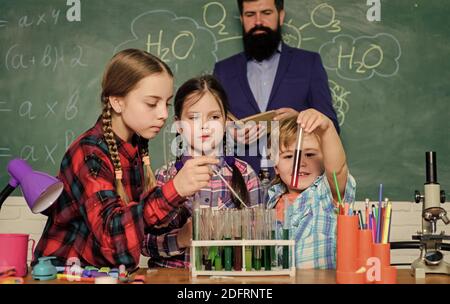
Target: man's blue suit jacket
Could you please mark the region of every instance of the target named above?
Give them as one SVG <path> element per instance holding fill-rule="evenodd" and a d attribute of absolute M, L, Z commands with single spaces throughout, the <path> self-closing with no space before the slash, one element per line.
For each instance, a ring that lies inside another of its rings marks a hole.
<path fill-rule="evenodd" d="M 312 52 L 291 47 L 283 43 L 277 71 L 266 111 L 287 107 L 300 111 L 304 110 L 308 108 L 313 108 L 328 116 L 333 122 L 339 133 L 339 127 L 335 110 L 332 105 L 332 100 L 328 82 L 328 78 L 319 54 Z M 214 69 L 214 74 L 223 86 L 227 94 L 230 107 L 230 112 L 238 118 L 242 118 L 259 113 L 261 113 L 247 80 L 247 57 L 243 52 L 216 63 Z M 249 163 L 258 174 L 260 166 L 260 156 L 241 156 L 240 158 Z"/>

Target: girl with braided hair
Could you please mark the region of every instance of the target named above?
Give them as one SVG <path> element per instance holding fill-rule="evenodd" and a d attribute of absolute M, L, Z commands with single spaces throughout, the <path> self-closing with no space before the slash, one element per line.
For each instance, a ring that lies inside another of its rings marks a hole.
<path fill-rule="evenodd" d="M 148 141 L 156 136 L 163 126 L 168 116 L 167 107 L 173 95 L 173 77 L 170 68 L 158 58 L 144 51 L 133 49 L 127 49 L 116 54 L 107 65 L 102 82 L 102 113 L 94 126 L 75 140 L 64 155 L 58 177 L 64 184 L 64 190 L 61 196 L 46 213 L 48 219 L 42 236 L 35 250 L 33 265 L 40 256 L 55 256 L 57 265 L 65 265 L 67 261 L 77 259 L 82 267 L 86 265 L 116 267 L 122 264 L 131 270 L 138 264 L 143 242 L 145 230 L 167 221 L 183 202 L 189 196 L 208 184 L 211 176 L 209 165 L 215 165 L 218 161 L 211 157 L 202 157 L 191 161 L 172 179 L 163 185 L 157 186 L 150 164 L 150 157 L 148 151 Z"/>

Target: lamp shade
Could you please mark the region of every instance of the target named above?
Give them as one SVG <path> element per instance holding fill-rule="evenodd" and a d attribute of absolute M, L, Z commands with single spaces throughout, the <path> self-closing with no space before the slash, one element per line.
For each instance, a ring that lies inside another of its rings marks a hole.
<path fill-rule="evenodd" d="M 39 213 L 45 210 L 53 204 L 62 192 L 63 188 L 63 183 L 56 178 L 42 172 L 34 171 L 26 161 L 22 159 L 15 159 L 9 162 L 7 169 L 11 177 L 9 182 L 9 186 L 16 187 L 20 185 L 24 197 L 29 207 L 33 213 Z"/>

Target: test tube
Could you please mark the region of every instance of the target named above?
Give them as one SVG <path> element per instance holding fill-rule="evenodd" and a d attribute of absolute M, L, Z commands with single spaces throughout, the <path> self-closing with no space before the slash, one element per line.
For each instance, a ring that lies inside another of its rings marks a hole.
<path fill-rule="evenodd" d="M 213 212 L 214 224 L 214 234 L 213 236 L 215 240 L 222 240 L 223 236 L 223 225 L 224 221 L 222 217 L 222 213 L 218 210 L 214 210 Z M 222 247 L 218 246 L 214 246 L 212 250 L 216 250 L 215 255 L 214 262 L 214 266 L 216 271 L 219 271 L 223 269 L 222 260 Z"/>
<path fill-rule="evenodd" d="M 255 217 L 255 239 L 260 240 L 262 239 L 263 219 L 262 209 L 258 207 L 254 207 Z M 261 270 L 262 256 L 262 250 L 261 246 L 255 246 L 254 255 L 254 266 L 255 270 Z"/>
<path fill-rule="evenodd" d="M 243 230 L 243 237 L 247 240 L 252 240 L 252 226 L 251 209 L 247 208 L 242 210 L 242 214 Z M 253 250 L 252 246 L 246 246 L 245 249 L 245 267 L 247 271 L 251 271 L 252 269 L 252 250 Z"/>
<path fill-rule="evenodd" d="M 194 201 L 193 204 L 193 239 L 196 240 L 200 240 L 201 217 L 200 206 L 200 205 L 198 201 Z M 195 249 L 195 255 L 194 259 L 195 267 L 198 270 L 202 270 L 201 249 L 203 248 L 197 247 Z"/>
<path fill-rule="evenodd" d="M 231 240 L 232 238 L 232 219 L 230 209 L 225 209 L 224 214 L 225 212 L 224 220 L 225 224 L 224 229 L 224 239 L 227 240 Z M 230 246 L 225 246 L 224 249 L 225 266 L 225 270 L 229 271 L 232 270 L 232 247 Z"/>
<path fill-rule="evenodd" d="M 212 238 L 212 211 L 210 207 L 205 207 L 207 208 L 202 208 L 203 213 L 202 217 L 203 223 L 203 235 L 202 239 L 205 240 L 211 240 Z M 205 270 L 212 270 L 212 258 L 213 258 L 210 253 L 209 247 L 203 247 L 204 251 L 205 265 Z"/>
<path fill-rule="evenodd" d="M 284 212 L 283 233 L 283 239 L 285 240 L 289 240 L 290 219 L 290 212 L 289 214 L 290 203 L 289 201 L 286 197 L 284 200 Z M 289 267 L 289 246 L 283 246 L 283 257 L 282 259 L 283 269 L 288 269 Z"/>
<path fill-rule="evenodd" d="M 233 239 L 236 240 L 241 240 L 242 238 L 242 229 L 241 214 L 241 210 L 235 209 L 234 208 L 232 212 L 233 222 L 233 227 L 232 225 L 233 233 Z M 242 270 L 242 246 L 238 245 L 240 246 L 234 246 L 234 270 L 238 271 Z"/>
<path fill-rule="evenodd" d="M 273 240 L 277 240 L 281 239 L 278 234 L 277 224 L 276 209 L 272 208 L 274 209 L 270 209 L 271 217 L 271 222 L 270 226 L 271 232 L 271 239 Z M 271 250 L 272 258 L 272 267 L 277 268 L 278 266 L 278 253 L 277 246 L 272 246 Z"/>
<path fill-rule="evenodd" d="M 303 133 L 303 129 L 299 125 L 298 127 L 297 136 L 295 148 L 295 152 L 294 157 L 292 170 L 291 181 L 290 186 L 293 188 L 297 188 L 298 186 L 299 177 L 301 164 L 302 144 Z"/>
<path fill-rule="evenodd" d="M 271 215 L 271 209 L 264 209 L 264 239 L 270 240 L 271 238 L 271 222 L 272 224 Z M 264 264 L 265 270 L 271 270 L 272 258 L 272 246 L 265 246 L 264 255 Z"/>

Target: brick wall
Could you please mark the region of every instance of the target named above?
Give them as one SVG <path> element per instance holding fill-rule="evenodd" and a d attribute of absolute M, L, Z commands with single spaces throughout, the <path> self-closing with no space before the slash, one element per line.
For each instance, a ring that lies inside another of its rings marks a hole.
<path fill-rule="evenodd" d="M 36 215 L 31 212 L 22 197 L 10 197 L 5 202 L 0 212 L 0 233 L 23 233 L 30 234 L 30 237 L 38 241 L 45 225 L 46 217 L 42 215 Z M 391 234 L 391 241 L 410 241 L 412 235 L 421 229 L 421 218 L 422 204 L 417 204 L 409 202 L 393 202 L 393 208 Z M 409 250 L 392 250 L 391 257 L 393 263 L 410 263 L 419 256 L 419 251 L 414 249 Z M 438 231 L 444 230 L 450 236 L 450 225 L 446 226 L 441 222 L 438 223 Z M 147 259 L 141 256 L 140 266 L 145 267 Z M 442 205 L 450 215 L 450 202 Z M 356 207 L 361 209 L 365 203 L 357 201 Z M 450 262 L 450 253 L 444 252 L 446 261 Z M 31 258 L 31 252 L 28 257 Z"/>

